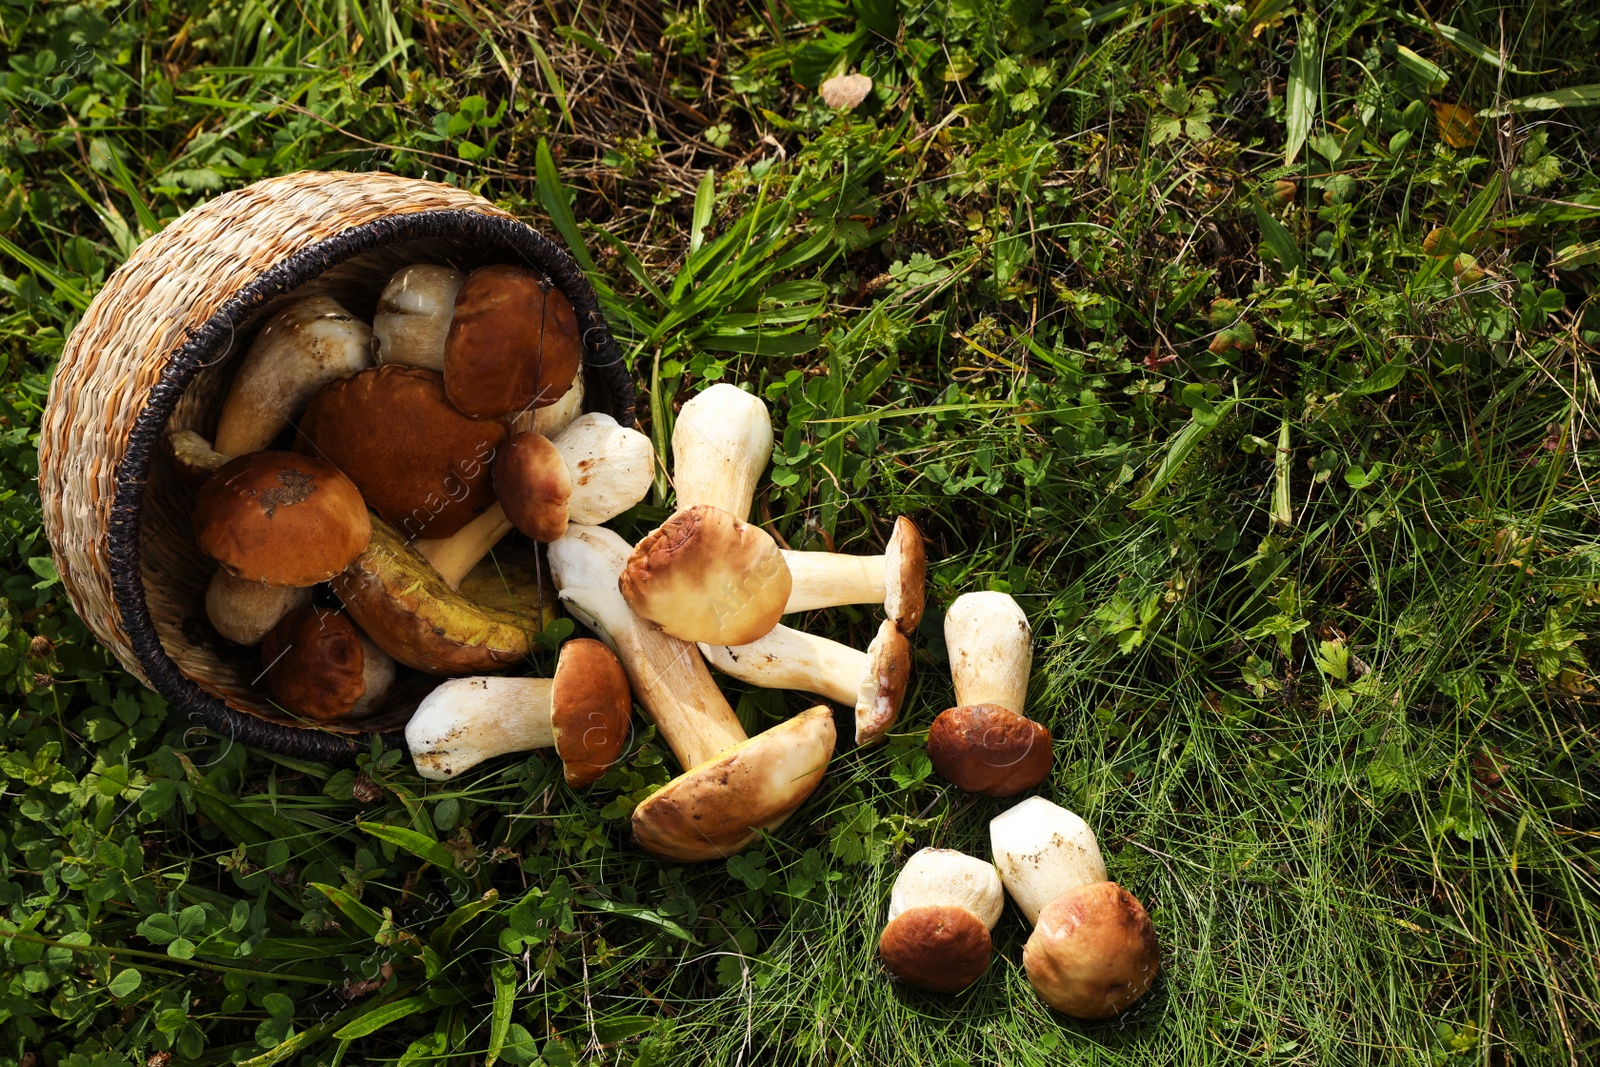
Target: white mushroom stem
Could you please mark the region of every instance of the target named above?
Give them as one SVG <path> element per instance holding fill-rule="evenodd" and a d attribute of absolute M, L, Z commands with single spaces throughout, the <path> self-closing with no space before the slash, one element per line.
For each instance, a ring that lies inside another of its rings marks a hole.
<path fill-rule="evenodd" d="M 265 449 L 305 408 L 318 391 L 330 381 L 355 373 L 368 365 L 371 346 L 371 329 L 337 302 L 323 295 L 298 299 L 277 313 L 262 327 L 243 360 L 221 410 L 213 446 L 216 452 L 229 456 L 240 456 Z"/>
<path fill-rule="evenodd" d="M 585 392 L 581 368 L 567 392 L 553 404 L 544 407 L 525 409 L 507 418 L 507 424 L 512 434 L 531 431 L 538 433 L 552 440 L 583 414 L 583 407 Z"/>
<path fill-rule="evenodd" d="M 514 527 L 497 501 L 488 509 L 447 538 L 421 539 L 412 542 L 413 547 L 430 562 L 452 589 L 458 589 L 462 580 Z"/>
<path fill-rule="evenodd" d="M 407 744 L 419 775 L 434 780 L 446 780 L 492 757 L 508 753 L 554 746 L 556 740 L 553 722 L 553 680 L 540 678 L 466 677 L 444 681 L 421 702 L 404 731 Z"/>
<path fill-rule="evenodd" d="M 840 703 L 854 705 L 869 661 L 868 654 L 837 642 L 780 625 L 766 636 L 748 644 L 733 646 L 712 646 L 701 642 L 699 648 L 712 665 L 727 675 L 763 688 L 796 690 L 816 694 Z"/>
<path fill-rule="evenodd" d="M 597 525 L 616 517 L 643 500 L 652 485 L 656 457 L 650 439 L 639 431 L 621 426 L 608 414 L 595 412 L 581 415 L 550 441 L 566 460 L 571 475 L 572 491 L 568 501 L 568 521 L 582 525 Z"/>
<path fill-rule="evenodd" d="M 1040 911 L 1064 892 L 1085 885 L 1108 880 L 1106 868 L 1095 834 L 1082 818 L 1040 796 L 1027 798 L 990 822 L 991 850 L 1003 884 L 1031 924 L 1037 924 Z"/>
<path fill-rule="evenodd" d="M 1008 594 L 990 591 L 963 594 L 950 605 L 945 618 L 945 635 L 957 705 L 996 704 L 1019 715 L 1023 715 L 1032 658 L 1031 629 L 1023 611 Z"/>
<path fill-rule="evenodd" d="M 311 587 L 269 586 L 239 578 L 220 567 L 212 576 L 206 592 L 206 609 L 208 617 L 220 635 L 229 641 L 248 646 L 259 645 L 267 633 L 291 612 L 310 603 L 313 591 Z"/>
<path fill-rule="evenodd" d="M 886 556 L 859 556 L 825 552 L 784 550 L 783 555 L 792 576 L 792 590 L 784 610 L 786 614 L 844 605 L 882 603 L 886 593 Z"/>
<path fill-rule="evenodd" d="M 673 476 L 679 510 L 702 504 L 718 507 L 741 520 L 748 520 L 759 479 L 772 455 L 773 433 L 768 407 L 759 397 L 726 383 L 718 383 L 700 393 L 681 406 L 672 434 Z"/>
<path fill-rule="evenodd" d="M 374 361 L 378 364 L 398 364 L 444 371 L 446 340 L 453 316 L 455 299 L 467 276 L 449 267 L 427 264 L 416 264 L 402 269 L 390 278 L 379 299 L 372 326 Z"/>
<path fill-rule="evenodd" d="M 887 919 L 891 922 L 901 914 L 911 909 L 924 906 L 961 906 L 972 912 L 992 931 L 1003 913 L 1004 897 L 1001 880 L 994 864 L 955 850 L 924 847 L 910 858 L 898 876 L 891 890 Z"/>
<path fill-rule="evenodd" d="M 694 646 L 670 636 L 643 622 L 631 611 L 618 588 L 618 579 L 632 548 L 619 536 L 607 528 L 573 524 L 562 538 L 548 546 L 548 558 L 557 592 L 575 616 L 617 654 L 631 685 L 636 702 L 648 712 L 685 771 L 746 740 L 746 734 Z"/>

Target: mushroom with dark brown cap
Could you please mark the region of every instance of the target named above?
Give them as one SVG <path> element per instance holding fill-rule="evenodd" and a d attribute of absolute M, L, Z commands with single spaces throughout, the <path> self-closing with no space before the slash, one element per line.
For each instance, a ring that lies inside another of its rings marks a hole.
<path fill-rule="evenodd" d="M 883 603 L 887 615 L 904 635 L 912 635 L 920 622 L 924 611 L 926 559 L 922 536 L 913 522 L 904 516 L 898 518 L 883 555 L 861 556 L 826 552 L 784 551 L 783 556 L 792 576 L 792 587 L 785 609 L 785 614 L 843 605 Z"/>
<path fill-rule="evenodd" d="M 1082 1020 L 1107 1018 L 1124 1011 L 1148 991 L 1160 968 L 1159 943 L 1148 915 L 1139 900 L 1115 882 L 1103 881 L 1065 891 L 1044 908 L 1024 949 L 1023 963 L 1031 985 L 1048 1006 Z"/>
<path fill-rule="evenodd" d="M 880 937 L 879 952 L 888 969 L 901 981 L 932 992 L 957 993 L 977 980 L 988 966 L 991 952 L 990 933 L 1003 911 L 1004 893 L 994 865 L 954 850 L 925 848 L 913 855 L 898 876 L 891 892 L 887 924 Z"/>
<path fill-rule="evenodd" d="M 313 590 L 308 587 L 270 586 L 237 578 L 220 567 L 208 583 L 206 598 L 207 617 L 220 635 L 228 641 L 247 646 L 257 645 L 280 620 L 291 612 L 310 605 Z"/>
<path fill-rule="evenodd" d="M 835 734 L 831 711 L 817 706 L 754 737 L 748 737 L 694 647 L 644 623 L 631 611 L 618 590 L 617 577 L 627 561 L 630 546 L 609 529 L 572 524 L 564 537 L 549 547 L 549 563 L 562 599 L 574 615 L 618 654 L 639 703 L 651 717 L 685 771 L 635 808 L 631 819 L 636 840 L 651 853 L 679 861 L 710 860 L 737 852 L 753 841 L 761 830 L 775 828 L 799 807 L 821 781 L 834 746 Z"/>
<path fill-rule="evenodd" d="M 370 364 L 371 329 L 330 297 L 318 295 L 298 299 L 277 313 L 261 328 L 239 367 L 219 414 L 213 449 L 233 458 L 267 448 L 328 382 L 353 374 Z"/>
<path fill-rule="evenodd" d="M 493 479 L 498 501 L 516 528 L 535 541 L 552 542 L 564 534 L 568 520 L 589 526 L 606 522 L 637 504 L 650 490 L 654 467 L 654 453 L 648 437 L 638 431 L 621 426 L 608 414 L 591 412 L 574 420 L 552 440 L 533 432 L 514 434 L 495 458 Z"/>
<path fill-rule="evenodd" d="M 369 507 L 408 538 L 440 538 L 452 535 L 495 502 L 489 474 L 494 456 L 508 434 L 499 421 L 473 419 L 461 414 L 446 398 L 442 376 L 431 370 L 387 364 L 329 384 L 317 394 L 300 422 L 297 450 L 323 458 L 341 469 L 359 488 Z"/>
<path fill-rule="evenodd" d="M 868 745 L 880 741 L 896 720 L 908 686 L 911 665 L 910 642 L 887 618 L 865 652 L 781 625 L 754 642 L 735 646 L 715 646 L 703 643 L 699 647 L 710 663 L 725 674 L 764 688 L 787 689 L 813 693 L 855 707 L 855 736 L 857 745 Z"/>
<path fill-rule="evenodd" d="M 1022 609 L 1005 593 L 989 591 L 964 594 L 953 601 L 945 616 L 945 634 L 958 706 L 940 713 L 929 730 L 928 753 L 937 773 L 964 790 L 994 797 L 1010 796 L 1034 787 L 1047 777 L 1053 762 L 1051 739 L 1046 728 L 1022 715 L 1032 658 L 1031 630 Z"/>
<path fill-rule="evenodd" d="M 287 711 L 318 721 L 357 717 L 371 709 L 386 693 L 395 676 L 395 662 L 372 643 L 341 612 L 310 606 L 292 611 L 266 634 L 260 649 L 267 688 Z"/>
<path fill-rule="evenodd" d="M 539 272 L 518 265 L 496 264 L 473 271 L 457 293 L 445 348 L 444 387 L 451 403 L 463 414 L 476 418 L 498 418 L 526 409 L 553 405 L 566 394 L 581 366 L 582 340 L 575 311 L 563 293 Z"/>
<path fill-rule="evenodd" d="M 357 487 L 330 463 L 311 457 L 285 452 L 257 452 L 235 458 L 217 470 L 200 489 L 192 518 L 198 547 L 238 579 L 271 585 L 307 587 L 332 578 L 363 552 L 373 534 L 367 510 Z"/>
<path fill-rule="evenodd" d="M 628 681 L 614 654 L 600 642 L 582 637 L 563 644 L 553 678 L 470 677 L 452 679 L 439 685 L 418 707 L 404 731 L 417 773 L 432 780 L 447 780 L 494 756 L 553 746 L 563 762 L 566 783 L 576 788 L 594 783 L 619 758 L 627 742 L 632 704 Z"/>
<path fill-rule="evenodd" d="M 446 340 L 453 316 L 455 299 L 468 276 L 450 267 L 431 264 L 412 264 L 396 272 L 385 285 L 374 313 L 372 331 L 374 361 L 378 364 L 397 364 L 444 372 Z"/>
<path fill-rule="evenodd" d="M 758 480 L 770 457 L 773 440 L 770 415 L 763 400 L 724 382 L 703 391 L 682 406 L 672 435 L 678 512 L 636 545 L 621 578 L 622 593 L 634 612 L 676 638 L 716 645 L 742 645 L 769 633 L 780 621 L 791 592 L 791 578 L 782 553 L 770 535 L 747 521 Z"/>

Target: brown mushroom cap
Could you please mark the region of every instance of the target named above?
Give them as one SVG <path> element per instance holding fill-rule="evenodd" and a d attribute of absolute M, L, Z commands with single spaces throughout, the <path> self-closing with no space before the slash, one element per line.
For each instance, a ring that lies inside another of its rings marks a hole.
<path fill-rule="evenodd" d="M 364 551 L 372 535 L 369 517 L 358 488 L 333 465 L 315 458 L 284 452 L 259 452 L 236 458 L 219 468 L 200 490 L 192 517 L 198 547 L 239 579 L 277 586 L 309 586 L 330 579 Z"/>
<path fill-rule="evenodd" d="M 329 384 L 318 393 L 301 420 L 297 450 L 324 458 L 342 470 L 360 489 L 369 506 L 407 538 L 443 538 L 452 534 L 494 503 L 489 467 L 507 432 L 500 422 L 475 420 L 461 414 L 446 400 L 442 376 L 431 370 L 386 364 Z"/>
<path fill-rule="evenodd" d="M 967 908 L 956 905 L 925 905 L 906 910 L 887 924 L 880 937 L 879 952 L 888 970 L 901 982 L 935 993 L 956 993 L 966 988 L 982 976 L 990 961 L 992 946 L 990 931 L 981 919 Z"/>
<path fill-rule="evenodd" d="M 885 619 L 867 651 L 868 660 L 858 691 L 855 714 L 855 738 L 858 746 L 870 745 L 880 740 L 896 721 L 910 679 L 911 651 L 908 639 L 895 625 L 893 619 Z"/>
<path fill-rule="evenodd" d="M 948 709 L 939 715 L 930 728 L 927 749 L 936 772 L 962 790 L 998 798 L 1013 795 L 1038 785 L 1048 774 L 1054 761 L 1050 733 L 1038 723 L 995 704 L 977 704 Z"/>
<path fill-rule="evenodd" d="M 885 610 L 888 618 L 894 621 L 900 632 L 909 636 L 916 630 L 924 613 L 926 577 L 925 547 L 921 533 L 910 519 L 903 516 L 897 518 L 894 530 L 885 552 Z"/>
<path fill-rule="evenodd" d="M 686 641 L 728 646 L 748 644 L 770 633 L 782 617 L 793 583 L 788 566 L 770 534 L 711 505 L 699 505 L 676 513 L 637 544 L 619 578 L 619 588 L 632 610 L 668 634 Z"/>
<path fill-rule="evenodd" d="M 566 393 L 581 366 L 582 346 L 576 315 L 565 295 L 537 271 L 503 263 L 474 270 L 456 296 L 454 314 L 446 342 L 445 387 L 451 402 L 463 413 L 478 418 L 498 418 L 521 410 L 552 405 Z"/>
<path fill-rule="evenodd" d="M 759 830 L 777 827 L 802 804 L 821 781 L 836 739 L 831 710 L 819 705 L 734 746 L 680 775 L 635 808 L 631 819 L 635 838 L 646 850 L 668 859 L 689 862 L 720 858 L 738 852 L 756 838 Z"/>
<path fill-rule="evenodd" d="M 509 520 L 523 534 L 536 541 L 547 543 L 557 540 L 564 534 L 568 523 L 568 504 L 573 488 L 571 472 L 561 451 L 540 433 L 526 432 L 513 435 L 498 452 L 493 465 L 493 485 L 495 493 Z"/>
<path fill-rule="evenodd" d="M 628 679 L 615 654 L 600 641 L 584 638 L 567 641 L 561 649 L 551 691 L 552 723 L 557 753 L 563 761 L 566 782 L 575 788 L 591 784 L 605 773 L 624 751 L 630 732 L 632 700 Z"/>
<path fill-rule="evenodd" d="M 358 631 L 342 613 L 315 607 L 304 607 L 288 614 L 264 637 L 260 653 L 267 687 L 285 709 L 315 720 L 335 719 L 349 713 L 366 692 L 365 655 Z"/>
<path fill-rule="evenodd" d="M 1031 985 L 1049 1006 L 1079 1019 L 1107 1018 L 1126 1009 L 1147 992 L 1161 965 L 1159 947 L 1152 923 L 1140 902 L 1115 882 L 1099 882 L 1070 889 L 1040 911 L 1038 923 L 1024 950 L 1024 965 Z"/>

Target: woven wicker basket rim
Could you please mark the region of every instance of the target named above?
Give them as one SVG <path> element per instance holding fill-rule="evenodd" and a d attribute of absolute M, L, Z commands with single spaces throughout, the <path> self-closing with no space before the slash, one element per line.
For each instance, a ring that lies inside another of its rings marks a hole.
<path fill-rule="evenodd" d="M 141 507 L 160 438 L 180 398 L 197 374 L 234 335 L 236 327 L 273 299 L 353 257 L 398 242 L 431 238 L 467 238 L 503 249 L 550 276 L 570 299 L 584 328 L 585 372 L 590 410 L 605 410 L 625 426 L 634 426 L 635 390 L 619 349 L 605 322 L 592 286 L 567 252 L 515 218 L 469 209 L 449 208 L 388 215 L 354 226 L 290 254 L 238 289 L 172 354 L 133 425 L 115 479 L 116 487 L 107 534 L 111 586 L 130 644 L 154 689 L 201 724 L 228 739 L 290 755 L 327 761 L 348 760 L 376 739 L 389 747 L 400 745 L 400 732 L 346 734 L 274 723 L 235 709 L 182 673 L 163 647 L 143 591 L 140 552 Z"/>

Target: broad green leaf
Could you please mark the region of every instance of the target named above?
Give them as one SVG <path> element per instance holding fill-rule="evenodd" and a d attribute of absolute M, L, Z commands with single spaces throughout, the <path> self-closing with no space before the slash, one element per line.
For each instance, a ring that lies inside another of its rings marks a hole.
<path fill-rule="evenodd" d="M 598 273 L 595 265 L 583 240 L 564 187 L 561 182 L 546 140 L 541 138 L 536 148 L 536 188 L 541 203 L 550 217 L 552 223 L 565 241 L 570 252 L 586 272 L 592 276 Z"/>
<path fill-rule="evenodd" d="M 1323 60 L 1315 17 L 1308 12 L 1301 17 L 1296 50 L 1290 62 L 1285 100 L 1285 118 L 1287 133 L 1285 164 L 1292 165 L 1305 143 L 1318 109 L 1320 99 Z"/>
<path fill-rule="evenodd" d="M 501 959 L 492 965 L 490 975 L 493 991 L 488 1044 L 484 1062 L 485 1067 L 493 1067 L 504 1049 L 509 1031 L 518 983 L 515 962 Z"/>
<path fill-rule="evenodd" d="M 390 843 L 440 868 L 450 875 L 460 877 L 453 854 L 436 840 L 420 832 L 407 828 L 362 820 L 358 820 L 357 826 L 365 832 Z"/>
<path fill-rule="evenodd" d="M 1387 363 L 1374 370 L 1367 378 L 1349 387 L 1345 391 L 1348 395 L 1363 396 L 1389 391 L 1398 385 L 1404 377 L 1409 364 L 1409 355 L 1404 352 L 1399 352 Z"/>
<path fill-rule="evenodd" d="M 1262 232 L 1264 242 L 1286 270 L 1304 266 L 1304 259 L 1300 249 L 1289 232 L 1271 213 L 1264 203 L 1256 198 L 1252 198 L 1252 207 Z"/>
<path fill-rule="evenodd" d="M 691 256 L 700 249 L 715 206 L 715 168 L 708 168 L 697 187 L 692 216 L 689 248 Z"/>
<path fill-rule="evenodd" d="M 418 995 L 403 998 L 383 1004 L 365 1012 L 339 1028 L 332 1036 L 341 1040 L 351 1040 L 366 1036 L 391 1023 L 417 1012 L 431 1010 L 437 1006 L 431 997 Z"/>
<path fill-rule="evenodd" d="M 343 915 L 369 936 L 375 936 L 383 926 L 383 917 L 344 889 L 313 881 L 310 885 L 329 899 Z"/>
<path fill-rule="evenodd" d="M 1437 93 L 1448 84 L 1448 75 L 1438 66 L 1407 47 L 1399 46 L 1396 52 L 1396 56 L 1402 69 L 1417 79 L 1432 93 Z"/>
<path fill-rule="evenodd" d="M 124 968 L 115 975 L 107 985 L 108 991 L 115 997 L 119 999 L 125 999 L 132 995 L 139 988 L 143 975 L 135 968 Z"/>
<path fill-rule="evenodd" d="M 1482 114 L 1498 117 L 1522 111 L 1585 107 L 1600 105 L 1600 84 L 1589 84 L 1541 93 L 1532 94 L 1511 100 Z"/>

